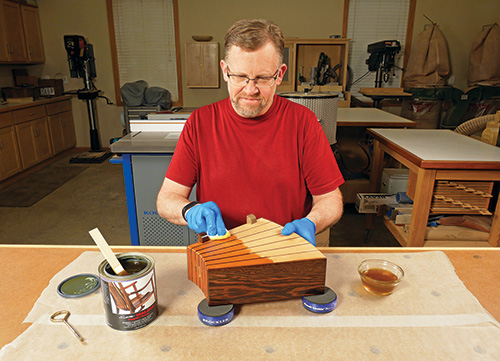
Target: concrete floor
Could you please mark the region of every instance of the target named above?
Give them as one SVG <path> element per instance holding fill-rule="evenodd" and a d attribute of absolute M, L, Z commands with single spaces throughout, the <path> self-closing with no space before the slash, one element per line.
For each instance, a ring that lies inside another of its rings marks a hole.
<path fill-rule="evenodd" d="M 0 244 L 49 244 L 72 245 L 93 245 L 94 243 L 88 232 L 95 227 L 99 228 L 110 245 L 130 245 L 130 239 L 122 167 L 106 161 L 100 164 L 85 165 L 71 164 L 76 167 L 89 166 L 84 171 L 32 206 L 23 208 L 11 207 L 0 207 Z M 70 156 L 57 160 L 57 162 L 69 163 Z"/>
<path fill-rule="evenodd" d="M 0 244 L 47 244 L 70 245 L 94 245 L 93 241 L 88 233 L 91 229 L 98 227 L 110 245 L 130 245 L 130 237 L 122 168 L 106 161 L 100 164 L 71 165 L 76 167 L 83 166 L 89 167 L 81 173 L 32 206 L 23 208 L 19 207 L 0 207 Z M 395 239 L 385 228 L 379 219 L 367 242 L 362 241 L 365 232 L 363 215 L 358 214 L 352 205 L 346 205 L 344 215 L 340 222 L 331 228 L 330 246 L 355 247 L 369 246 L 388 247 L 398 247 L 399 243 Z M 59 159 L 55 162 L 69 163 L 70 156 Z"/>

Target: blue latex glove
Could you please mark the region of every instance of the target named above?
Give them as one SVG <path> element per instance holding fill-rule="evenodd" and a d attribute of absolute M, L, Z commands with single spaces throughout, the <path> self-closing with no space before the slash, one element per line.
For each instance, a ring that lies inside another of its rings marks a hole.
<path fill-rule="evenodd" d="M 302 218 L 302 219 L 292 221 L 292 222 L 288 223 L 283 227 L 282 232 L 283 235 L 289 235 L 295 232 L 296 233 L 305 239 L 309 242 L 315 247 L 315 238 L 316 226 L 312 221 L 307 218 Z"/>
<path fill-rule="evenodd" d="M 191 208 L 186 212 L 185 217 L 188 223 L 188 227 L 198 233 L 206 232 L 209 236 L 222 235 L 226 234 L 227 230 L 224 223 L 220 210 L 215 202 L 205 202 L 197 205 Z"/>

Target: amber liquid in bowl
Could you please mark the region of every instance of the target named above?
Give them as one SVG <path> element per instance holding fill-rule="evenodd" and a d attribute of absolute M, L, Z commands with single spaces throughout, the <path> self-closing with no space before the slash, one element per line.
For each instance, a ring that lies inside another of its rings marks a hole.
<path fill-rule="evenodd" d="M 377 268 L 372 268 L 363 272 L 363 277 L 361 278 L 363 286 L 367 291 L 377 294 L 382 295 L 387 295 L 393 292 L 394 289 L 398 283 L 398 277 L 393 273 L 385 269 Z"/>

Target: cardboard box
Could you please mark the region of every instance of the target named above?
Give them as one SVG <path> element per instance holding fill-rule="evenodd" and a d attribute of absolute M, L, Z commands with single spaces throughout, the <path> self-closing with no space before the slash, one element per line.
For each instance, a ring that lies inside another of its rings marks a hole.
<path fill-rule="evenodd" d="M 19 76 L 15 78 L 15 86 L 18 87 L 31 87 L 38 86 L 38 78 L 35 76 Z"/>
<path fill-rule="evenodd" d="M 40 79 L 42 78 L 38 79 L 38 84 L 41 89 L 40 92 L 42 97 L 43 96 L 59 96 L 63 95 L 64 89 L 63 84 L 63 80 L 61 79 Z"/>
<path fill-rule="evenodd" d="M 357 196 L 355 206 L 359 213 L 378 213 L 379 206 L 387 204 L 395 204 L 395 196 L 390 194 L 380 193 L 358 193 Z"/>
<path fill-rule="evenodd" d="M 401 192 L 406 192 L 407 186 L 408 185 L 409 169 L 405 168 L 384 168 L 382 172 L 380 191 L 382 193 L 395 194 Z"/>

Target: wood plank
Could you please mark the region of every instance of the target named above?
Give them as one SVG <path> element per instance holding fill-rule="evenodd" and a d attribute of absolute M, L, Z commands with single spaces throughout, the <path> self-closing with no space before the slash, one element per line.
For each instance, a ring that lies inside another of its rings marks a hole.
<path fill-rule="evenodd" d="M 417 176 L 418 174 L 416 169 L 410 169 L 408 180 L 407 189 L 406 194 L 412 199 L 414 199 L 415 195 L 416 185 L 417 180 Z"/>
<path fill-rule="evenodd" d="M 404 230 L 403 226 L 399 226 L 392 222 L 388 217 L 384 216 L 383 218 L 383 222 L 387 228 L 391 233 L 397 240 L 401 245 L 402 247 L 406 247 L 408 242 L 408 236 L 404 231 Z"/>
<path fill-rule="evenodd" d="M 364 95 L 371 96 L 381 96 L 402 97 L 410 97 L 413 95 L 404 91 L 404 88 L 376 88 L 366 87 L 364 88 L 360 88 L 360 92 Z"/>
<path fill-rule="evenodd" d="M 224 257 L 209 260 L 205 263 L 209 271 L 213 269 L 227 267 L 241 267 L 242 265 L 265 264 L 279 262 L 290 262 L 306 259 L 316 259 L 318 258 L 314 251 L 310 249 L 311 248 L 306 245 L 299 247 L 291 247 L 289 248 L 269 250 L 257 253 L 238 254 L 238 253 Z"/>
<path fill-rule="evenodd" d="M 497 199 L 497 202 L 495 211 L 493 217 L 492 225 L 490 231 L 488 242 L 491 246 L 496 247 L 500 247 L 500 195 Z"/>
<path fill-rule="evenodd" d="M 463 169 L 438 169 L 436 176 L 436 180 L 448 180 L 452 179 L 456 180 L 481 181 L 494 181 L 500 179 L 500 171 L 492 170 L 482 170 L 480 169 L 473 172 L 464 171 Z"/>
<path fill-rule="evenodd" d="M 425 233 L 431 202 L 435 175 L 436 171 L 434 170 L 419 169 L 418 174 L 411 221 L 410 226 L 410 230 L 408 239 L 409 241 L 407 245 L 410 247 L 421 247 L 424 245 Z"/>
<path fill-rule="evenodd" d="M 268 257 L 273 254 L 278 254 L 294 252 L 302 249 L 307 250 L 311 250 L 310 246 L 306 244 L 296 244 L 284 242 L 283 241 L 274 243 L 272 241 L 251 246 L 245 246 L 244 244 L 236 245 L 233 247 L 223 249 L 219 252 L 212 252 L 203 255 L 205 262 L 209 265 L 219 262 L 220 260 L 233 259 L 239 257 L 253 254 L 258 255 L 261 257 Z"/>
<path fill-rule="evenodd" d="M 382 171 L 384 155 L 384 152 L 381 146 L 379 141 L 375 141 L 373 147 L 372 164 L 370 172 L 370 176 L 369 193 L 374 193 L 379 192 L 380 188 Z M 376 214 L 366 214 L 365 218 L 366 226 L 366 230 L 372 230 L 375 226 L 375 218 Z"/>
<path fill-rule="evenodd" d="M 468 241 L 456 240 L 452 241 L 444 240 L 426 240 L 424 244 L 424 247 L 437 247 L 441 248 L 446 247 L 470 247 L 474 248 L 479 247 L 486 247 L 484 248 L 492 247 L 488 242 L 474 241 Z"/>

